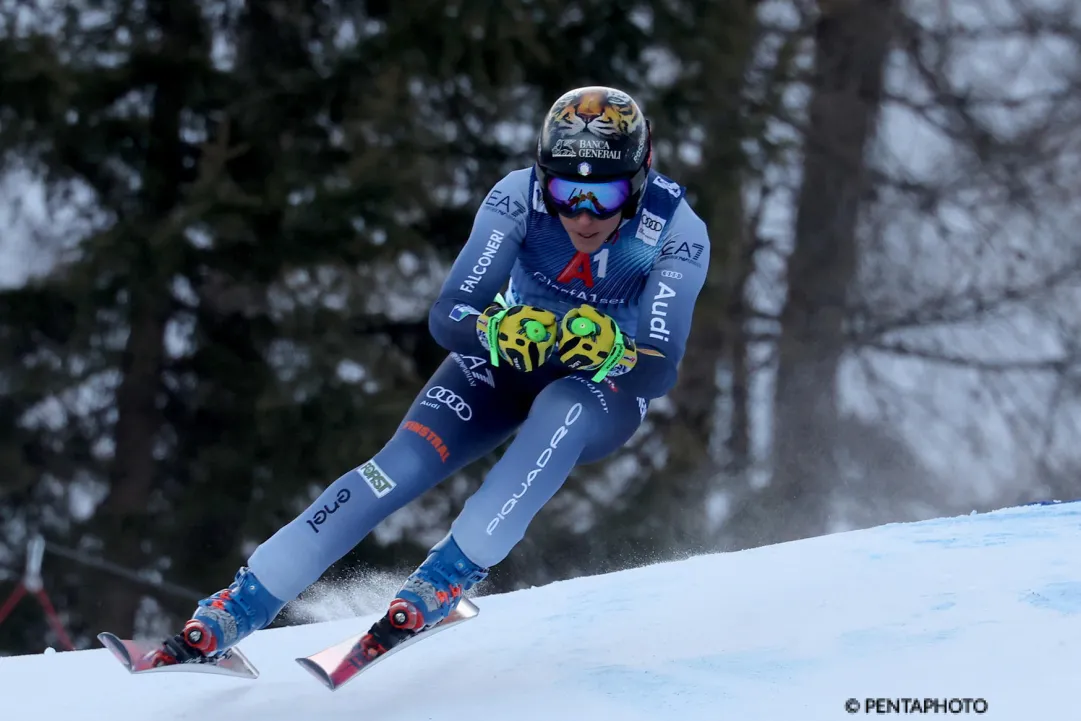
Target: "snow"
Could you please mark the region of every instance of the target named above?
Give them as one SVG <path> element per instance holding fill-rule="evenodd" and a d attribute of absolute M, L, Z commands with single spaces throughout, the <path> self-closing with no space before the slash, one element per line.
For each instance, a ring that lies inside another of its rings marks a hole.
<path fill-rule="evenodd" d="M 532 721 L 566 719 L 827 721 L 878 714 L 873 699 L 983 699 L 968 703 L 970 716 L 999 720 L 1065 721 L 1078 717 L 1071 689 L 1081 652 L 1080 503 L 1062 503 L 868 529 L 738 552 L 702 556 L 476 599 L 482 611 L 476 619 L 426 640 L 372 668 L 336 692 L 328 691 L 293 661 L 367 627 L 375 615 L 261 631 L 241 645 L 262 675 L 254 681 L 195 674 L 128 675 L 104 649 L 0 658 L 0 700 L 4 718 L 143 720 L 167 721 L 220 718 L 272 721 L 378 719 L 382 721 L 448 719 Z M 844 703 L 853 697 L 862 705 L 855 714 L 846 713 Z"/>

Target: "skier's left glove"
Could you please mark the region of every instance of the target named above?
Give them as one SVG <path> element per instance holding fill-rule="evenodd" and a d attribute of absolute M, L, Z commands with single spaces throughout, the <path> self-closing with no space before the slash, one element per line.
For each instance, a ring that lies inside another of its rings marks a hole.
<path fill-rule="evenodd" d="M 494 303 L 484 310 L 477 319 L 476 330 L 481 343 L 489 352 L 491 366 L 498 366 L 500 358 L 507 361 L 519 371 L 528 372 L 535 370 L 550 358 L 555 348 L 557 333 L 557 318 L 553 312 L 537 307 L 524 305 L 508 306 L 500 293 Z"/>
<path fill-rule="evenodd" d="M 585 371 L 596 371 L 592 378 L 595 383 L 608 376 L 616 377 L 633 369 L 637 361 L 637 353 L 634 341 L 623 335 L 616 321 L 606 314 L 588 305 L 584 304 L 567 312 L 560 322 L 557 354 L 561 363 L 569 368 Z"/>

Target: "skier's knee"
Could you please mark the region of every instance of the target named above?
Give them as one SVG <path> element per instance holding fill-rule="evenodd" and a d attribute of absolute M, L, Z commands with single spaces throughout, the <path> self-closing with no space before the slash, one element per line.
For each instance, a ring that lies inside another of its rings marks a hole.
<path fill-rule="evenodd" d="M 417 432 L 406 428 L 404 424 L 372 459 L 394 485 L 409 488 L 418 488 L 436 484 L 446 476 L 445 465 L 437 449 L 431 447 L 432 443 L 429 437 L 439 438 L 434 433 L 426 434 L 427 445 L 419 445 Z"/>

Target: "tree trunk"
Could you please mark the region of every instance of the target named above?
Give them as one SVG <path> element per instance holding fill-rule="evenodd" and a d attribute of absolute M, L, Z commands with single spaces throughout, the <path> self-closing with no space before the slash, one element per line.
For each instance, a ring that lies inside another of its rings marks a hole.
<path fill-rule="evenodd" d="M 110 491 L 98 514 L 108 561 L 136 570 L 146 562 L 143 549 L 156 475 L 156 445 L 160 440 L 162 420 L 158 405 L 160 380 L 164 357 L 164 335 L 170 309 L 169 244 L 177 241 L 171 217 L 179 202 L 182 178 L 180 124 L 186 85 L 184 62 L 199 31 L 199 11 L 188 2 L 161 0 L 149 3 L 148 16 L 161 30 L 164 45 L 152 102 L 143 175 L 142 217 L 147 221 L 122 229 L 132 257 L 128 286 L 129 335 L 119 368 L 123 377 L 116 396 L 115 454 L 110 479 Z M 103 587 L 99 620 L 101 627 L 125 637 L 133 634 L 135 618 L 143 593 L 137 586 L 112 578 Z"/>
<path fill-rule="evenodd" d="M 861 199 L 866 187 L 864 155 L 880 108 L 885 63 L 895 21 L 895 0 L 820 0 L 821 15 L 816 28 L 816 64 L 806 137 L 802 187 L 798 198 L 794 250 L 788 264 L 788 296 L 783 312 L 774 416 L 773 475 L 770 485 L 744 508 L 734 523 L 746 540 L 757 544 L 779 542 L 820 534 L 829 531 L 831 496 L 839 477 L 835 458 L 838 422 L 837 375 L 844 348 L 843 332 L 847 289 L 856 271 L 856 231 Z"/>

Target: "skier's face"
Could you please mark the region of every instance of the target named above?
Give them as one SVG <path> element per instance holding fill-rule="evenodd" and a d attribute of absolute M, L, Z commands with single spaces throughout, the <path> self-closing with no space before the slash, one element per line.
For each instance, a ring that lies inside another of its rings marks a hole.
<path fill-rule="evenodd" d="M 560 215 L 560 220 L 576 249 L 587 254 L 591 254 L 600 248 L 616 229 L 621 219 L 620 214 L 601 220 L 588 213 L 582 213 L 572 218 Z"/>
<path fill-rule="evenodd" d="M 622 216 L 621 211 L 632 195 L 632 183 L 630 179 L 622 178 L 599 181 L 585 181 L 580 178 L 567 178 L 552 176 L 546 182 L 546 198 L 559 215 L 562 224 L 577 250 L 589 254 L 599 249 L 618 227 Z M 587 167 L 578 172 L 590 173 Z M 589 166 L 586 162 L 580 166 Z"/>

